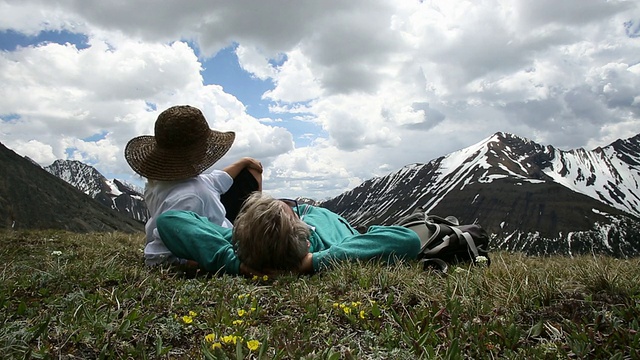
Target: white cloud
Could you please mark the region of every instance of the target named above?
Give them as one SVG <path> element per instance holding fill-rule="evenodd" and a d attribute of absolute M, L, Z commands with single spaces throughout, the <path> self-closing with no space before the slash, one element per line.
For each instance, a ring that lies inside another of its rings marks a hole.
<path fill-rule="evenodd" d="M 236 49 L 236 53 L 240 65 L 245 71 L 249 72 L 261 80 L 266 80 L 275 76 L 275 70 L 268 61 L 268 57 L 262 54 L 258 49 L 239 45 Z"/>
<path fill-rule="evenodd" d="M 0 90 L 0 106 L 3 114 L 19 114 L 18 120 L 0 122 L 0 132 L 3 143 L 45 166 L 57 158 L 68 158 L 90 163 L 103 172 L 124 173 L 128 167 L 122 155 L 125 143 L 134 136 L 153 133 L 153 125 L 158 113 L 168 107 L 177 104 L 190 104 L 203 110 L 211 127 L 238 132 L 238 139 L 229 156 L 260 153 L 267 159 L 292 148 L 291 134 L 284 129 L 261 124 L 258 120 L 247 115 L 244 105 L 217 85 L 203 85 L 200 73 L 201 65 L 191 48 L 184 43 L 160 44 L 146 43 L 119 38 L 116 45 L 92 38 L 90 47 L 79 50 L 72 45 L 46 44 L 0 54 L 0 80 L 4 85 Z M 81 140 L 103 133 L 107 134 L 107 138 L 97 141 Z"/>
<path fill-rule="evenodd" d="M 63 7 L 52 6 L 53 2 L 46 1 L 42 2 L 35 1 L 29 3 L 21 1 L 2 1 L 0 4 L 0 31 L 10 29 L 28 35 L 36 36 L 41 30 L 60 30 L 64 29 L 82 31 L 88 30 L 67 15 Z"/>
<path fill-rule="evenodd" d="M 77 160 L 87 164 L 94 165 L 99 163 L 102 170 L 112 172 L 116 171 L 116 167 L 121 152 L 120 147 L 112 142 L 108 135 L 106 138 L 95 141 L 85 141 L 75 138 L 63 138 L 62 141 L 67 152 L 67 158 L 73 160 Z"/>
<path fill-rule="evenodd" d="M 19 140 L 13 143 L 12 150 L 13 150 L 20 155 L 28 157 L 40 165 L 44 164 L 48 165 L 55 161 L 58 157 L 54 155 L 52 147 L 48 144 L 44 144 L 36 140 L 31 140 L 26 142 L 21 140 Z"/>
<path fill-rule="evenodd" d="M 303 102 L 315 99 L 321 96 L 322 92 L 317 80 L 314 76 L 313 72 L 310 68 L 309 60 L 299 49 L 295 49 L 287 53 L 287 59 L 277 70 L 273 75 L 273 79 L 275 82 L 275 88 L 266 92 L 262 97 L 276 101 L 290 103 Z"/>
<path fill-rule="evenodd" d="M 539 0 L 534 2 L 526 0 L 517 0 L 515 3 L 515 10 L 516 20 L 521 24 L 530 28 L 549 26 L 579 26 L 600 21 L 604 18 L 607 18 L 620 12 L 634 7 L 631 1 L 597 1 L 567 0 L 560 2 L 552 0 Z"/>
<path fill-rule="evenodd" d="M 350 167 L 351 162 L 343 153 L 322 140 L 318 140 L 314 148 L 300 148 L 280 156 L 274 161 L 264 174 L 265 182 L 265 190 L 277 196 L 286 197 L 297 196 L 301 195 L 317 199 L 327 198 L 331 194 L 338 194 L 359 184 L 363 179 L 351 180 L 354 176 L 353 171 Z"/>
<path fill-rule="evenodd" d="M 506 131 L 563 148 L 601 146 L 637 134 L 640 123 L 640 71 L 637 64 L 638 39 L 634 34 L 640 4 L 635 1 L 525 1 L 490 0 L 441 2 L 380 0 L 376 1 L 241 1 L 227 2 L 191 1 L 188 6 L 175 0 L 151 8 L 146 1 L 109 2 L 66 0 L 0 1 L 0 28 L 35 36 L 40 30 L 65 30 L 87 34 L 90 47 L 80 50 L 71 45 L 43 44 L 0 53 L 0 117 L 0 141 L 40 162 L 69 155 L 90 160 L 114 173 L 131 174 L 121 154 L 128 139 L 141 134 L 151 134 L 157 113 L 170 105 L 188 103 L 201 108 L 213 128 L 237 131 L 237 142 L 219 166 L 240 156 L 259 157 L 267 167 L 265 188 L 286 196 L 334 196 L 366 179 L 414 162 L 424 162 L 474 143 L 496 131 Z M 274 87 L 261 94 L 273 116 L 258 120 L 247 113 L 248 106 L 215 84 L 202 84 L 200 56 L 210 56 L 234 43 L 241 68 L 260 80 L 270 80 Z M 322 132 L 310 134 L 304 123 L 311 123 Z M 304 146 L 295 146 L 293 141 L 304 138 Z M 105 134 L 102 140 L 90 141 L 98 134 Z"/>

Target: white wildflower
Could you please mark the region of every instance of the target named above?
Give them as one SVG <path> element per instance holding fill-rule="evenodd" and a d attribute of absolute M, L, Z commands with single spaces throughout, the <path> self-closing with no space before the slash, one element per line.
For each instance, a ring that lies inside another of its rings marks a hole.
<path fill-rule="evenodd" d="M 51 255 L 54 256 L 61 256 L 62 254 L 62 252 L 60 251 L 55 250 L 57 251 L 52 251 Z"/>
<path fill-rule="evenodd" d="M 488 262 L 488 258 L 484 256 L 480 255 L 481 256 L 477 256 L 475 260 L 476 260 L 476 263 L 482 265 L 486 265 Z"/>

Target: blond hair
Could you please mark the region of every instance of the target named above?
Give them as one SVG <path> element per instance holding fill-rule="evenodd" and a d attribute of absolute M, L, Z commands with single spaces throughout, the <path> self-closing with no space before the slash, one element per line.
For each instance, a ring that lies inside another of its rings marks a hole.
<path fill-rule="evenodd" d="M 310 229 L 304 222 L 285 211 L 287 204 L 261 192 L 254 192 L 245 201 L 234 223 L 233 240 L 237 255 L 241 262 L 257 271 L 268 269 L 275 270 L 284 270 L 295 271 L 300 267 L 302 259 L 309 252 L 307 243 L 310 233 Z"/>

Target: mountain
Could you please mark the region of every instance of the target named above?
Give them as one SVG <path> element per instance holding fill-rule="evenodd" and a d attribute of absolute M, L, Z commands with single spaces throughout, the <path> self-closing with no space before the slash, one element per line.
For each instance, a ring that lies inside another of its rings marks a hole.
<path fill-rule="evenodd" d="M 140 190 L 117 179 L 109 180 L 93 167 L 79 161 L 71 160 L 57 160 L 52 164 L 43 169 L 60 178 L 104 205 L 134 219 L 144 223 L 149 219 L 149 213 Z"/>
<path fill-rule="evenodd" d="M 110 231 L 139 232 L 144 230 L 142 223 L 134 220 L 104 206 L 59 178 L 51 174 L 29 160 L 17 154 L 0 143 L 0 166 L 2 170 L 0 177 L 0 228 L 27 229 L 63 229 L 77 232 Z"/>
<path fill-rule="evenodd" d="M 408 165 L 396 172 L 366 181 L 352 190 L 320 204 L 342 215 L 354 225 L 390 224 L 419 207 L 423 207 L 428 213 L 445 216 L 454 215 L 464 223 L 480 223 L 492 236 L 492 247 L 505 250 L 521 251 L 527 254 L 555 254 L 602 253 L 620 257 L 640 255 L 640 190 L 640 135 L 626 140 L 619 140 L 606 147 L 588 151 L 581 149 L 566 151 L 547 146 L 511 134 L 499 132 L 474 145 L 423 164 Z"/>

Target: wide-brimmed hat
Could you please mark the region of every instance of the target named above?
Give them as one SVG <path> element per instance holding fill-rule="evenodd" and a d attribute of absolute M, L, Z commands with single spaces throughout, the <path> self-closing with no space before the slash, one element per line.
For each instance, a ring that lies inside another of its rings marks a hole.
<path fill-rule="evenodd" d="M 222 132 L 210 129 L 204 116 L 200 110 L 194 107 L 186 105 L 179 105 L 170 108 L 162 112 L 156 120 L 154 132 L 155 136 L 145 135 L 130 139 L 125 148 L 125 158 L 134 171 L 146 178 L 154 180 L 179 180 L 197 176 L 211 166 L 227 153 L 235 138 L 235 132 Z"/>

